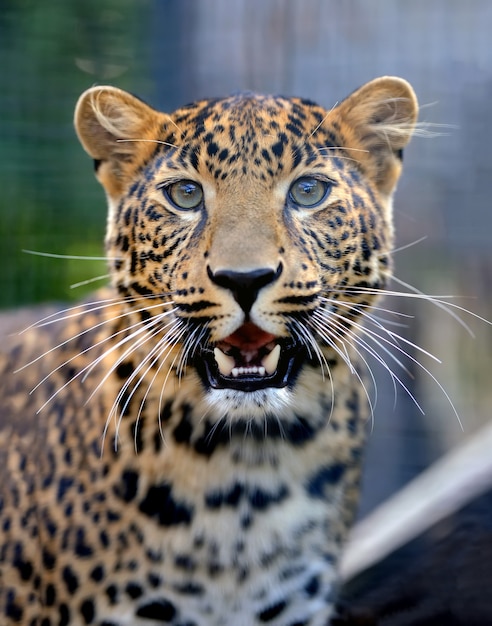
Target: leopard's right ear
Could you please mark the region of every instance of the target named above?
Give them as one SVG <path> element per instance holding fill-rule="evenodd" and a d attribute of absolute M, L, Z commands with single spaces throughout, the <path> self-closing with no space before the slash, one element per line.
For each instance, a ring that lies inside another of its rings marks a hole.
<path fill-rule="evenodd" d="M 138 163 L 155 149 L 155 144 L 150 140 L 159 138 L 159 131 L 162 121 L 159 113 L 134 96 L 120 89 L 109 86 L 101 86 L 88 89 L 80 97 L 76 106 L 74 120 L 75 128 L 80 141 L 87 153 L 95 160 L 97 177 L 110 195 L 118 194 L 127 178 L 133 171 L 132 165 L 138 153 Z"/>

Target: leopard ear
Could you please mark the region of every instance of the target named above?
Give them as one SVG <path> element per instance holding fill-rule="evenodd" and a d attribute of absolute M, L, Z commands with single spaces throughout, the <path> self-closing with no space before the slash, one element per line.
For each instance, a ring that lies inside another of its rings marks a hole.
<path fill-rule="evenodd" d="M 155 139 L 159 136 L 160 114 L 140 100 L 123 90 L 108 86 L 90 88 L 81 95 L 76 106 L 74 120 L 75 128 L 80 141 L 85 150 L 95 161 L 97 176 L 110 195 L 117 194 L 132 169 L 132 164 L 137 156 L 140 163 L 145 154 L 156 148 L 153 142 L 148 143 L 148 139 Z"/>
<path fill-rule="evenodd" d="M 356 157 L 365 167 L 376 183 L 382 193 L 391 194 L 401 171 L 402 152 L 414 130 L 418 113 L 418 104 L 414 91 L 408 82 L 403 79 L 395 77 L 382 77 L 371 81 L 354 92 L 334 110 L 340 117 L 344 130 L 348 127 L 352 142 L 357 144 L 358 148 L 364 151 Z"/>

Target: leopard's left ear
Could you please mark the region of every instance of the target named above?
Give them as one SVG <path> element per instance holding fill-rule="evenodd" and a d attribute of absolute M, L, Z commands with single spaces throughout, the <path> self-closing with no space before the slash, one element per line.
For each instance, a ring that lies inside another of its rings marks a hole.
<path fill-rule="evenodd" d="M 354 92 L 337 107 L 333 111 L 334 117 L 340 117 L 343 129 L 349 133 L 351 142 L 356 144 L 357 148 L 366 152 L 351 154 L 363 165 L 382 193 L 388 195 L 392 193 L 401 171 L 402 152 L 414 130 L 418 113 L 418 104 L 414 91 L 408 82 L 399 77 L 381 77 L 369 82 Z"/>

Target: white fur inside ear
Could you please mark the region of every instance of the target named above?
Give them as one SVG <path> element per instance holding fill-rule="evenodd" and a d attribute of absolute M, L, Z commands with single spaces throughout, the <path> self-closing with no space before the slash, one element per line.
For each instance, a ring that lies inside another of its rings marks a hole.
<path fill-rule="evenodd" d="M 94 114 L 95 120 L 109 133 L 118 139 L 125 139 L 136 138 L 135 134 L 141 126 L 141 120 L 136 111 L 120 98 L 114 97 L 111 92 L 105 92 L 95 89 L 89 96 L 89 102 Z"/>
<path fill-rule="evenodd" d="M 408 107 L 409 103 L 406 98 L 389 98 L 378 103 L 377 109 L 377 113 L 381 120 L 373 123 L 368 123 L 368 128 L 371 132 L 385 140 L 391 146 L 398 147 L 401 142 L 401 148 L 407 143 L 410 137 L 414 133 L 415 127 L 415 116 L 412 109 Z"/>
<path fill-rule="evenodd" d="M 74 122 L 77 133 L 84 148 L 93 158 L 101 160 L 109 160 L 133 153 L 135 148 L 128 140 L 145 139 L 148 133 L 154 130 L 158 114 L 150 107 L 130 94 L 117 88 L 108 86 L 103 86 L 92 88 L 83 93 L 76 106 Z"/>
<path fill-rule="evenodd" d="M 418 110 L 418 103 L 412 87 L 405 80 L 395 77 L 381 77 L 366 84 L 350 95 L 340 106 L 340 110 L 345 120 L 356 132 L 368 149 L 376 145 L 384 143 L 393 151 L 403 148 L 408 142 L 415 128 Z"/>

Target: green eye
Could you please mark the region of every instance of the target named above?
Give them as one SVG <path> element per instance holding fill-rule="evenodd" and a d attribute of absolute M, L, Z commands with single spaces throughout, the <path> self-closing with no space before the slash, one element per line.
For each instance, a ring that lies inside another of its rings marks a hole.
<path fill-rule="evenodd" d="M 185 210 L 191 210 L 196 208 L 203 202 L 203 191 L 200 185 L 190 180 L 182 180 L 171 184 L 165 188 L 166 195 L 173 204 L 180 209 Z"/>
<path fill-rule="evenodd" d="M 323 201 L 329 194 L 331 190 L 332 184 L 327 181 L 320 180 L 314 177 L 305 176 L 298 179 L 292 184 L 289 190 L 289 197 L 291 201 L 300 207 L 310 208 L 315 207 Z"/>

